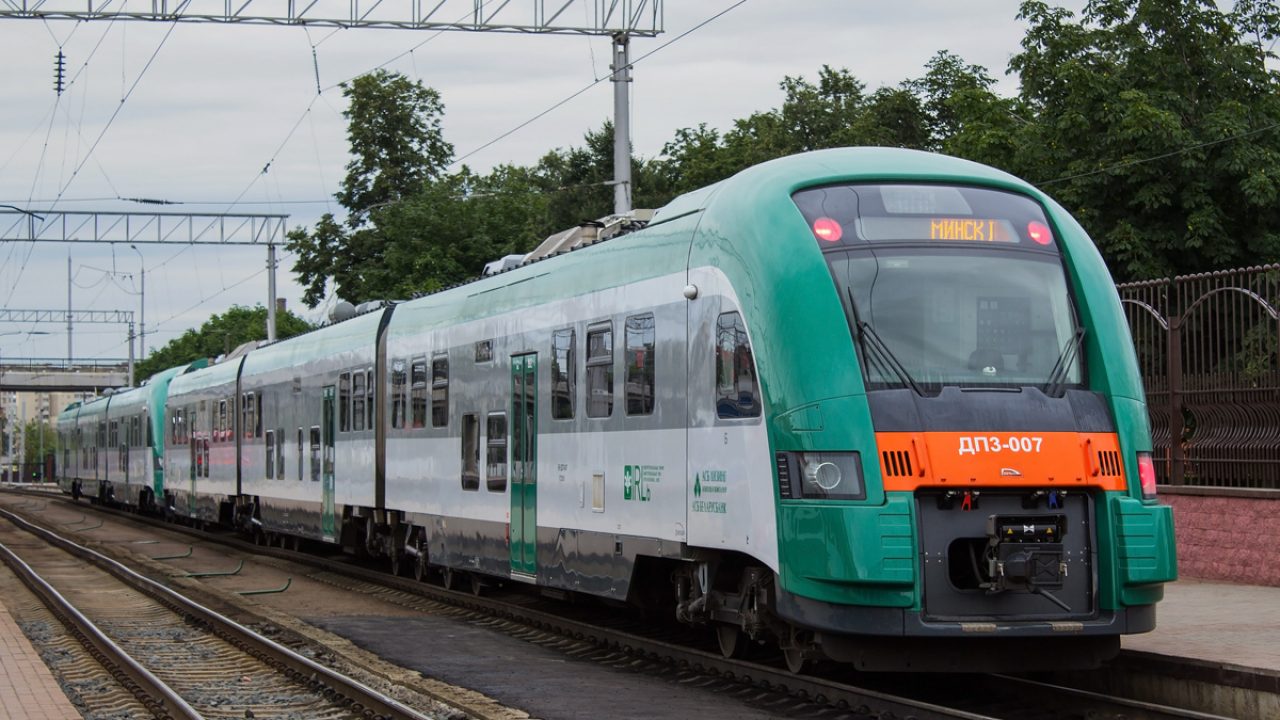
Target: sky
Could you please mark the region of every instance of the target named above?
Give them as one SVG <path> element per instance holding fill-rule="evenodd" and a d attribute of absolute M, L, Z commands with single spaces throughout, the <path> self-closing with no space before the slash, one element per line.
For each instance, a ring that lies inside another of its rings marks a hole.
<path fill-rule="evenodd" d="M 604 37 L 137 22 L 2 19 L 0 31 L 0 203 L 30 210 L 252 213 L 288 214 L 288 227 L 309 226 L 324 212 L 341 210 L 333 199 L 348 159 L 340 83 L 380 66 L 404 74 L 438 90 L 445 105 L 444 135 L 469 167 L 482 173 L 501 163 L 532 164 L 550 149 L 572 147 L 613 115 L 612 83 L 605 81 L 488 148 L 476 150 L 610 73 L 610 40 Z M 677 129 L 702 125 L 726 130 L 733 120 L 780 105 L 784 76 L 815 78 L 823 64 L 848 69 L 872 90 L 923 75 L 925 63 L 942 48 L 989 69 L 1003 95 L 1016 93 L 1016 80 L 1004 73 L 1025 32 L 1014 0 L 900 0 L 891 4 L 866 0 L 667 0 L 663 6 L 663 35 L 632 39 L 632 141 L 635 154 L 655 158 Z M 234 305 L 267 303 L 266 247 L 96 244 L 0 242 L 0 309 L 66 309 L 70 271 L 71 306 L 77 310 L 133 310 L 146 323 L 146 346 L 154 349 Z M 57 323 L 0 323 L 0 359 L 68 356 L 67 328 Z M 120 325 L 77 325 L 71 340 L 75 359 L 127 357 L 127 331 Z M 276 290 L 291 309 L 316 322 L 323 314 L 303 307 L 288 257 L 281 248 Z M 65 53 L 68 84 L 61 97 L 54 92 L 54 57 Z M 575 0 L 563 16 L 581 23 L 597 0 Z M 181 204 L 140 205 L 119 198 L 150 198 Z M 140 8 L 150 0 L 122 0 Z"/>

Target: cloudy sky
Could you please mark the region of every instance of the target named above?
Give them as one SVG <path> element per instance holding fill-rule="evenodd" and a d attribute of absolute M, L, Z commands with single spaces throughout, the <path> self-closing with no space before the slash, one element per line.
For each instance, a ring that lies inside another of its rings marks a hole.
<path fill-rule="evenodd" d="M 310 225 L 321 212 L 339 209 L 332 199 L 347 161 L 341 82 L 380 66 L 407 74 L 440 91 L 446 106 L 444 134 L 469 166 L 482 172 L 500 163 L 530 164 L 550 148 L 573 146 L 612 115 L 612 84 L 602 82 L 550 114 L 484 150 L 475 150 L 609 73 L 610 41 L 606 38 L 428 31 L 264 27 L 100 21 L 86 22 L 0 19 L 0 203 L 36 210 L 145 211 L 157 209 L 116 199 L 142 197 L 182 203 L 161 210 L 289 214 L 289 225 Z M 635 64 L 632 94 L 633 146 L 640 156 L 654 157 L 676 129 L 705 123 L 723 130 L 735 119 L 780 103 L 779 81 L 786 75 L 814 78 L 822 64 L 848 68 L 872 89 L 919 76 L 932 54 L 943 48 L 990 69 L 1007 95 L 1017 86 L 1003 73 L 1023 34 L 1015 0 L 926 1 L 806 0 L 785 3 L 767 0 L 667 0 L 662 36 L 632 40 L 632 59 L 641 57 L 730 7 L 730 12 Z M 140 267 L 145 266 L 147 344 L 154 348 L 235 304 L 266 303 L 265 247 L 140 246 L 0 242 L 0 308 L 66 309 L 69 256 L 73 308 L 139 310 Z M 67 330 L 58 324 L 0 324 L 0 358 L 66 356 Z M 76 358 L 127 356 L 124 328 L 85 324 L 74 331 L 73 348 Z M 305 310 L 284 256 L 277 289 L 293 310 Z M 52 91 L 54 56 L 62 48 L 70 84 L 60 98 Z M 581 23 L 597 0 L 576 0 L 563 17 Z M 150 0 L 123 0 L 142 9 Z M 451 0 L 445 8 L 471 6 Z"/>

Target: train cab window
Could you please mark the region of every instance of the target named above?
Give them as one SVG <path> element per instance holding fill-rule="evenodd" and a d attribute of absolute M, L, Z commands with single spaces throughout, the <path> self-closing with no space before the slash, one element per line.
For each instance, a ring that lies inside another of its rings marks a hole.
<path fill-rule="evenodd" d="M 448 426 L 448 400 L 449 362 L 447 357 L 439 357 L 432 360 L 432 426 L 437 428 Z"/>
<path fill-rule="evenodd" d="M 552 339 L 551 396 L 552 418 L 557 419 L 573 419 L 575 412 L 576 369 L 576 333 L 573 327 L 554 331 Z"/>
<path fill-rule="evenodd" d="M 415 358 L 411 367 L 411 390 L 412 428 L 425 428 L 426 422 L 428 405 L 427 398 L 427 367 L 425 358 Z"/>
<path fill-rule="evenodd" d="M 655 319 L 652 313 L 627 317 L 625 328 L 625 342 L 626 379 L 625 383 L 627 415 L 647 415 L 653 413 L 655 402 Z"/>
<path fill-rule="evenodd" d="M 268 479 L 273 479 L 275 475 L 275 433 L 271 430 L 267 430 L 265 436 L 265 477 Z"/>
<path fill-rule="evenodd" d="M 374 392 L 375 388 L 374 383 L 374 375 L 372 370 L 366 370 L 366 428 L 369 430 L 374 430 Z"/>
<path fill-rule="evenodd" d="M 717 416 L 725 419 L 757 417 L 761 414 L 760 392 L 751 349 L 745 326 L 738 312 L 727 312 L 718 316 L 716 332 L 716 400 Z"/>
<path fill-rule="evenodd" d="M 487 420 L 486 486 L 489 491 L 496 492 L 502 492 L 506 491 L 508 470 L 507 461 L 507 425 L 506 414 L 502 412 L 488 414 Z"/>
<path fill-rule="evenodd" d="M 310 478 L 312 482 L 319 482 L 321 471 L 321 430 L 320 426 L 312 426 L 310 429 Z"/>
<path fill-rule="evenodd" d="M 365 373 L 357 370 L 351 377 L 351 430 L 358 431 L 363 431 L 365 426 Z"/>
<path fill-rule="evenodd" d="M 142 445 L 142 435 L 140 418 L 136 416 L 130 419 L 130 432 L 131 436 L 129 445 L 133 447 Z"/>
<path fill-rule="evenodd" d="M 297 478 L 299 482 L 304 482 L 304 433 L 303 428 L 299 427 L 296 434 L 296 450 Z"/>
<path fill-rule="evenodd" d="M 407 381 L 406 364 L 404 360 L 393 360 L 391 367 L 391 427 L 397 429 L 405 427 L 406 413 L 406 402 L 405 393 Z"/>
<path fill-rule="evenodd" d="M 462 464 L 461 485 L 463 490 L 476 491 L 479 487 L 479 429 L 478 414 L 463 414 L 462 419 Z"/>
<path fill-rule="evenodd" d="M 587 336 L 586 371 L 587 393 L 587 416 L 591 418 L 609 417 L 612 413 L 613 401 L 613 359 L 612 330 L 611 324 L 594 329 L 588 329 Z"/>
<path fill-rule="evenodd" d="M 149 421 L 149 417 L 143 415 L 143 424 L 145 428 L 146 444 L 147 447 L 154 447 L 154 438 L 152 425 Z"/>
<path fill-rule="evenodd" d="M 338 386 L 339 432 L 347 432 L 351 430 L 350 410 L 351 394 L 351 373 L 348 372 L 340 374 Z"/>

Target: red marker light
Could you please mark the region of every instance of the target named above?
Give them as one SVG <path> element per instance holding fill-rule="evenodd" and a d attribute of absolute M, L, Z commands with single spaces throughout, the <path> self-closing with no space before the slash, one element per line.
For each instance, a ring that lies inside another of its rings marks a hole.
<path fill-rule="evenodd" d="M 1138 469 L 1143 499 L 1152 500 L 1157 497 L 1156 475 L 1154 465 L 1151 454 L 1147 452 L 1138 452 L 1137 457 Z"/>
<path fill-rule="evenodd" d="M 813 226 L 813 232 L 818 239 L 828 242 L 836 242 L 840 240 L 843 233 L 841 225 L 833 219 L 825 217 L 821 217 L 814 221 Z"/>
<path fill-rule="evenodd" d="M 1049 228 L 1044 224 L 1036 221 L 1028 222 L 1027 231 L 1032 239 L 1039 244 L 1044 245 L 1048 245 L 1052 243 L 1052 234 Z"/>

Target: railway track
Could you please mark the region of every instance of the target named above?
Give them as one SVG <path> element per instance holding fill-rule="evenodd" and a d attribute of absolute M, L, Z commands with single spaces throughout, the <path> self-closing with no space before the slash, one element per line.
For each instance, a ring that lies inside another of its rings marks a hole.
<path fill-rule="evenodd" d="M 730 659 L 720 656 L 709 636 L 683 628 L 636 621 L 596 606 L 579 607 L 514 592 L 479 596 L 291 550 L 256 545 L 229 535 L 173 526 L 156 521 L 157 525 L 252 553 L 310 566 L 317 571 L 311 577 L 347 591 L 373 595 L 392 603 L 439 614 L 444 608 L 458 620 L 482 625 L 548 647 L 556 647 L 582 658 L 661 675 L 731 696 L 753 695 L 759 703 L 778 707 L 780 715 L 889 720 L 1159 720 L 1230 720 L 1222 717 L 1179 708 L 1116 698 L 1023 678 L 992 675 L 906 675 L 857 674 L 841 666 L 817 666 L 811 674 L 796 675 L 784 669 L 780 658 Z M 105 509 L 138 520 L 139 516 Z"/>
<path fill-rule="evenodd" d="M 130 705 L 117 699 L 122 691 L 133 698 L 130 716 L 138 706 L 156 718 L 278 718 L 427 720 L 427 716 L 304 657 L 132 571 L 113 560 L 1 509 L 0 516 L 8 522 L 0 526 L 0 558 L 119 684 L 107 693 L 118 697 L 108 702 Z"/>

